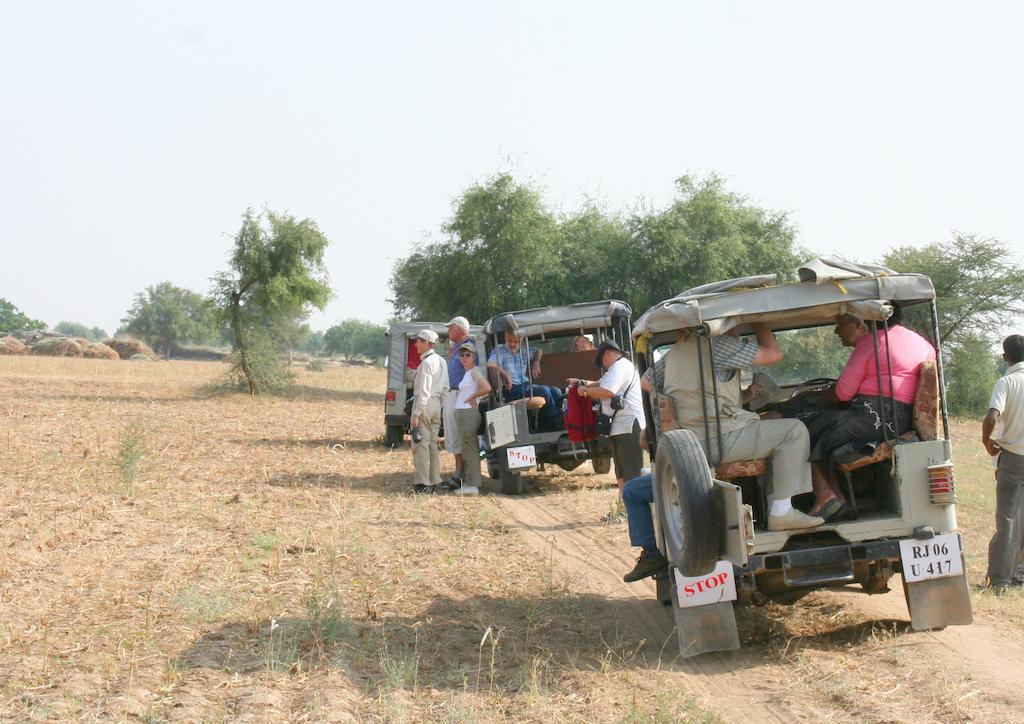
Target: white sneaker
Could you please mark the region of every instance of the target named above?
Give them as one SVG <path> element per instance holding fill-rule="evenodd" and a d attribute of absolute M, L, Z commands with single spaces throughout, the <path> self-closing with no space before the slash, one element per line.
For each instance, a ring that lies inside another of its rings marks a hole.
<path fill-rule="evenodd" d="M 462 485 L 458 488 L 452 491 L 452 495 L 479 495 L 479 488 L 475 486 Z"/>
<path fill-rule="evenodd" d="M 773 531 L 805 529 L 812 528 L 824 525 L 824 520 L 819 517 L 807 515 L 792 507 L 786 514 L 777 516 L 773 515 L 769 515 L 768 522 L 768 530 Z"/>

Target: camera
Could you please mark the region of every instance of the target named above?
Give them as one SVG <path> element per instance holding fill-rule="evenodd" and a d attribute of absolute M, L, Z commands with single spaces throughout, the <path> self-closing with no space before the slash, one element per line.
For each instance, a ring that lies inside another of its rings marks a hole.
<path fill-rule="evenodd" d="M 418 443 L 422 441 L 423 437 L 421 428 L 419 426 L 415 426 L 410 432 L 413 443 Z"/>
<path fill-rule="evenodd" d="M 611 409 L 616 411 L 624 409 L 625 405 L 624 401 L 623 396 L 619 395 L 614 395 L 610 398 L 609 402 Z"/>

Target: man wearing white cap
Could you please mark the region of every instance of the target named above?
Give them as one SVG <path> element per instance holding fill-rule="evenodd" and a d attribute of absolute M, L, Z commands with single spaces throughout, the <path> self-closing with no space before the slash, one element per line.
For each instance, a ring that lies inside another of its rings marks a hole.
<path fill-rule="evenodd" d="M 410 423 L 413 440 L 412 444 L 415 473 L 413 491 L 419 494 L 433 494 L 440 481 L 440 466 L 437 439 L 443 401 L 448 392 L 448 380 L 445 361 L 433 351 L 439 336 L 432 330 L 424 329 L 417 333 L 414 343 L 421 360 L 414 379 L 413 400 Z"/>
<path fill-rule="evenodd" d="M 443 416 L 445 435 L 445 449 L 455 457 L 455 469 L 450 477 L 442 484 L 442 488 L 453 489 L 460 488 L 465 468 L 455 414 L 455 409 L 459 392 L 459 386 L 465 374 L 465 370 L 459 359 L 458 353 L 460 345 L 469 338 L 470 324 L 464 316 L 457 316 L 446 323 L 450 345 L 448 365 L 448 378 L 449 392 L 443 410 Z M 480 364 L 477 356 L 474 363 Z"/>

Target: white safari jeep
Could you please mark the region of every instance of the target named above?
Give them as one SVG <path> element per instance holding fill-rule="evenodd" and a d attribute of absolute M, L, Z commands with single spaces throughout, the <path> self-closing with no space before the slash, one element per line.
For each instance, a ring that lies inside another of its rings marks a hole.
<path fill-rule="evenodd" d="M 657 362 L 686 330 L 697 338 L 693 365 L 713 364 L 711 338 L 736 329 L 740 336 L 751 334 L 750 323 L 762 322 L 775 332 L 786 357 L 781 364 L 755 372 L 779 376 L 778 380 L 759 377 L 767 389 L 759 404 L 783 402 L 795 393 L 834 382 L 846 361 L 839 340 L 832 332 L 836 314 L 850 313 L 866 321 L 877 353 L 879 332 L 886 328 L 895 302 L 940 351 L 935 361 L 922 364 L 914 410 L 914 430 L 870 447 L 854 447 L 831 458 L 853 515 L 817 528 L 775 532 L 766 529 L 766 492 L 772 484 L 769 460 L 752 460 L 723 464 L 708 460 L 700 441 L 714 451 L 719 390 L 712 390 L 715 408 L 706 410 L 703 430 L 676 429 L 674 404 L 662 393 L 644 397 L 649 429 L 659 430 L 651 451 L 654 462 L 654 517 L 659 546 L 670 562 L 669 576 L 656 580 L 659 600 L 672 605 L 683 656 L 739 648 L 733 605 L 772 601 L 790 604 L 815 589 L 857 584 L 868 594 L 887 592 L 890 576 L 900 572 L 913 630 L 971 623 L 972 617 L 955 508 L 955 487 L 933 284 L 928 277 L 819 259 L 798 270 L 803 282 L 776 285 L 774 275 L 729 280 L 693 289 L 650 308 L 633 326 L 634 349 L 641 373 Z M 878 367 L 887 375 L 884 353 Z"/>
<path fill-rule="evenodd" d="M 388 359 L 388 372 L 384 406 L 385 427 L 384 442 L 387 447 L 394 447 L 402 443 L 404 436 L 408 432 L 412 402 L 414 377 L 419 363 L 419 356 L 415 350 L 413 339 L 423 329 L 431 329 L 440 336 L 436 348 L 447 361 L 449 348 L 446 325 L 440 322 L 403 322 L 391 326 L 385 334 L 390 340 Z M 484 340 L 481 325 L 471 325 L 469 334 L 475 344 L 483 362 Z"/>

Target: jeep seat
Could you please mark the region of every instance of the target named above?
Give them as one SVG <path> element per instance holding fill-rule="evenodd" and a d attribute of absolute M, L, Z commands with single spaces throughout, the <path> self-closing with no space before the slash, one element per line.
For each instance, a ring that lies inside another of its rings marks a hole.
<path fill-rule="evenodd" d="M 848 458 L 837 463 L 836 467 L 844 476 L 847 498 L 856 515 L 856 503 L 852 483 L 851 473 L 863 467 L 892 460 L 894 445 L 923 440 L 937 440 L 940 424 L 939 409 L 939 391 L 937 367 L 935 361 L 926 361 L 921 364 L 919 371 L 919 379 L 913 407 L 913 422 L 915 430 L 904 433 L 895 441 L 884 440 L 872 452 L 853 459 Z"/>

